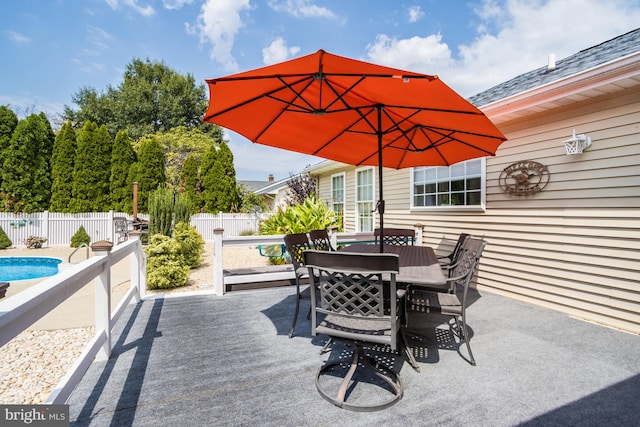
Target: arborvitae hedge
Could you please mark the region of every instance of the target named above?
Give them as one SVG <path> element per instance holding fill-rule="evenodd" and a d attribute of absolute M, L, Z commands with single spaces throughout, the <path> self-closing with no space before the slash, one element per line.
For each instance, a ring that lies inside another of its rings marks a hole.
<path fill-rule="evenodd" d="M 129 137 L 127 131 L 120 131 L 116 136 L 113 146 L 111 161 L 110 188 L 112 203 L 112 207 L 114 211 L 132 212 L 132 182 L 129 181 L 129 172 L 132 164 L 136 163 L 136 154 L 132 146 L 132 141 Z"/>
<path fill-rule="evenodd" d="M 111 163 L 111 152 L 112 144 L 110 136 L 105 126 L 98 127 L 94 122 L 86 122 L 78 135 L 76 156 L 73 177 L 73 199 L 71 205 L 72 212 L 95 212 L 104 211 L 106 207 L 111 206 L 110 189 Z"/>
<path fill-rule="evenodd" d="M 65 122 L 55 139 L 53 153 L 51 162 L 52 174 L 52 192 L 50 206 L 49 210 L 53 212 L 70 212 L 70 205 L 73 195 L 73 178 L 74 164 L 76 153 L 76 133 L 70 122 Z"/>

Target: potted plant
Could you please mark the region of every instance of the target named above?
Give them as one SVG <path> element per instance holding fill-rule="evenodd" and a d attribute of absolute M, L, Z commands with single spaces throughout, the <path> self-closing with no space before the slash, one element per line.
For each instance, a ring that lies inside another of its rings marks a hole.
<path fill-rule="evenodd" d="M 26 245 L 28 249 L 42 248 L 42 244 L 46 242 L 47 240 L 48 239 L 42 237 L 36 236 L 29 236 L 24 242 Z"/>

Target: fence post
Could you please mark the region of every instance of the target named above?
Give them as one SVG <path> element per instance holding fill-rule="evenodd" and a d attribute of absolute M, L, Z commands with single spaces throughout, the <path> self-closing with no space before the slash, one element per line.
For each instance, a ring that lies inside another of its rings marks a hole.
<path fill-rule="evenodd" d="M 45 210 L 43 213 L 43 218 L 42 222 L 43 224 L 42 233 L 42 237 L 46 238 L 47 240 L 47 248 L 50 244 L 49 227 L 49 211 Z"/>
<path fill-rule="evenodd" d="M 225 294 L 225 290 L 223 268 L 223 245 L 222 245 L 224 229 L 220 228 L 215 228 L 213 231 L 214 235 L 213 242 L 214 242 L 213 253 L 213 263 L 214 293 L 221 296 Z"/>
<path fill-rule="evenodd" d="M 413 225 L 413 226 L 415 230 L 415 245 L 418 246 L 422 246 L 423 242 L 423 229 L 424 225 L 420 223 L 417 223 Z"/>
<path fill-rule="evenodd" d="M 331 226 L 327 229 L 329 230 L 329 234 L 330 242 L 333 248 L 337 250 L 337 235 L 338 227 L 336 226 Z"/>
<path fill-rule="evenodd" d="M 95 323 L 96 335 L 105 334 L 105 341 L 95 359 L 102 360 L 106 360 L 110 357 L 111 351 L 111 317 L 110 313 L 111 305 L 111 263 L 109 259 L 110 252 L 113 246 L 111 242 L 101 240 L 90 246 L 96 257 L 107 257 L 107 261 L 102 265 L 102 271 L 99 276 L 94 279 L 95 291 Z"/>
<path fill-rule="evenodd" d="M 144 297 L 146 289 L 146 266 L 144 266 L 143 260 L 142 245 L 140 241 L 141 231 L 133 231 L 129 233 L 129 239 L 138 241 L 136 248 L 133 252 L 133 256 L 130 263 L 130 268 L 131 286 L 135 288 L 134 298 L 136 302 L 140 302 Z"/>

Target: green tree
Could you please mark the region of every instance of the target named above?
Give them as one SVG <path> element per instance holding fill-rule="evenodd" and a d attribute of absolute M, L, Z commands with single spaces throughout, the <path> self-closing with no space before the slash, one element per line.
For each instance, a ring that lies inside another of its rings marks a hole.
<path fill-rule="evenodd" d="M 9 144 L 13 133 L 18 123 L 18 119 L 15 113 L 10 109 L 6 106 L 0 106 L 0 165 L 4 164 L 3 163 L 2 158 L 2 154 L 5 149 Z M 2 178 L 0 173 L 0 184 Z"/>
<path fill-rule="evenodd" d="M 164 157 L 162 149 L 156 137 L 153 136 L 142 140 L 138 154 L 138 162 L 132 165 L 132 171 L 130 175 L 130 182 L 138 182 L 138 196 L 140 212 L 148 212 L 149 198 L 152 192 L 160 186 L 165 184 L 165 174 Z"/>
<path fill-rule="evenodd" d="M 72 212 L 84 212 L 103 211 L 111 206 L 110 189 L 111 161 L 112 142 L 105 125 L 99 127 L 95 122 L 86 122 L 78 135 L 76 156 L 73 177 L 73 199 L 70 206 Z"/>
<path fill-rule="evenodd" d="M 187 198 L 191 207 L 190 213 L 199 213 L 202 206 L 201 188 L 199 176 L 199 162 L 195 155 L 189 155 L 185 160 L 180 171 L 180 180 L 179 189 L 186 199 Z"/>
<path fill-rule="evenodd" d="M 182 125 L 165 132 L 156 134 L 165 156 L 167 180 L 168 185 L 174 188 L 181 188 L 180 175 L 187 157 L 191 157 L 199 163 L 210 146 L 214 145 L 223 139 L 216 139 L 204 133 L 199 129 L 188 129 Z"/>
<path fill-rule="evenodd" d="M 182 75 L 170 68 L 162 62 L 155 62 L 134 58 L 126 67 L 122 82 L 116 87 L 108 86 L 104 93 L 99 93 L 95 88 L 83 87 L 71 98 L 80 109 L 74 110 L 66 105 L 63 118 L 80 123 L 88 120 L 106 125 L 112 135 L 123 129 L 128 130 L 130 136 L 134 139 L 157 132 L 165 132 L 177 126 L 184 126 L 189 129 L 199 128 L 213 136 L 217 133 L 221 133 L 221 129 L 209 123 L 203 123 L 200 119 L 206 110 L 208 104 L 204 84 L 196 85 L 194 77 L 190 74 Z"/>
<path fill-rule="evenodd" d="M 19 121 L 8 144 L 3 151 L 0 189 L 0 193 L 5 210 L 13 212 L 35 212 L 44 210 L 48 208 L 51 195 L 50 155 L 53 144 L 53 134 L 50 124 L 44 114 L 32 114 L 26 118 Z"/>
<path fill-rule="evenodd" d="M 49 209 L 54 212 L 70 212 L 69 206 L 73 197 L 73 178 L 74 164 L 76 153 L 76 143 L 77 143 L 75 131 L 69 122 L 65 122 L 59 132 L 55 139 L 51 163 L 52 189 L 51 200 Z"/>
<path fill-rule="evenodd" d="M 249 213 L 256 212 L 263 212 L 267 210 L 266 204 L 262 197 L 249 190 L 241 184 L 238 189 L 240 201 L 239 212 Z"/>
<path fill-rule="evenodd" d="M 136 161 L 136 154 L 132 145 L 132 141 L 129 137 L 127 131 L 119 131 L 115 138 L 112 151 L 111 162 L 110 188 L 112 203 L 112 208 L 117 211 L 128 212 L 132 212 L 132 202 L 133 194 L 132 181 L 129 181 L 129 172 L 132 166 Z"/>
<path fill-rule="evenodd" d="M 217 149 L 212 146 L 204 157 L 201 168 L 202 192 L 204 203 L 204 211 L 213 213 L 238 211 L 239 203 L 239 197 L 235 175 L 235 170 L 233 164 L 233 156 L 231 151 L 225 142 L 221 140 Z"/>

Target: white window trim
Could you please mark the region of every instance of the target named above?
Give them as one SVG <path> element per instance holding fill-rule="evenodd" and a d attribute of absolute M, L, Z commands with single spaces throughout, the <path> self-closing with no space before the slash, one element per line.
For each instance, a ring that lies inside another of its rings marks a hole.
<path fill-rule="evenodd" d="M 330 197 L 331 209 L 333 209 L 333 205 L 334 201 L 333 202 L 334 188 L 334 178 L 337 177 L 342 176 L 343 180 L 342 191 L 342 205 L 343 209 L 342 216 L 343 228 L 345 225 L 345 217 L 347 209 L 346 206 L 346 185 L 347 181 L 346 176 L 346 172 L 342 172 L 340 173 L 332 174 L 330 177 Z"/>
<path fill-rule="evenodd" d="M 486 157 L 481 157 L 481 204 L 470 206 L 466 205 L 446 206 L 414 206 L 414 168 L 411 168 L 410 173 L 410 182 L 409 186 L 410 200 L 410 211 L 415 212 L 426 212 L 424 211 L 439 212 L 453 211 L 462 212 L 486 212 Z"/>
<path fill-rule="evenodd" d="M 372 171 L 373 201 L 372 202 L 375 207 L 377 194 L 376 179 L 376 175 L 374 167 L 367 166 L 367 167 L 356 168 L 354 178 L 354 200 L 355 226 L 356 232 L 363 232 L 360 228 L 359 214 L 358 201 L 358 173 L 363 171 L 370 170 Z M 376 220 L 376 212 L 375 209 L 372 213 L 372 227 L 375 228 Z"/>

